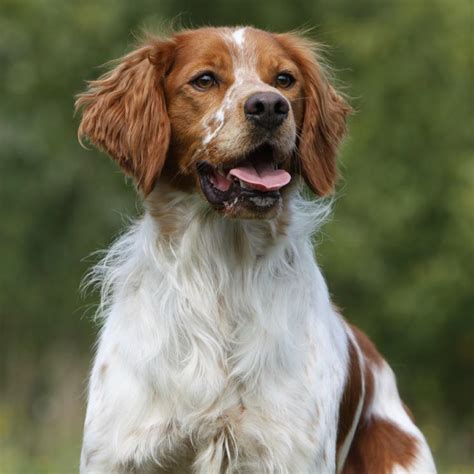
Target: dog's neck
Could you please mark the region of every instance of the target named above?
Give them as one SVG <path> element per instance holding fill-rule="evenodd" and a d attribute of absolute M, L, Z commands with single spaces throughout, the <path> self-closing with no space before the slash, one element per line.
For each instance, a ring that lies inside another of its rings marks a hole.
<path fill-rule="evenodd" d="M 148 308 L 140 314 L 151 314 L 146 325 L 159 327 L 158 336 L 152 340 L 151 353 L 161 349 L 169 361 L 213 361 L 240 379 L 252 383 L 266 365 L 277 364 L 281 373 L 294 370 L 297 342 L 304 339 L 310 315 L 314 312 L 324 319 L 331 309 L 325 282 L 313 260 L 312 232 L 327 212 L 328 206 L 305 200 L 296 192 L 289 197 L 286 210 L 282 209 L 280 216 L 270 221 L 230 220 L 211 210 L 199 196 L 162 188 L 151 194 L 146 203 L 146 213 L 141 221 L 110 250 L 113 263 L 115 253 L 125 263 L 108 269 L 103 282 L 113 293 L 125 289 L 145 287 L 148 291 L 139 293 L 138 303 Z M 197 357 L 201 350 L 207 353 L 205 358 Z M 232 360 L 226 354 L 231 346 Z"/>
<path fill-rule="evenodd" d="M 144 364 L 160 358 L 160 377 L 149 376 L 167 383 L 165 363 L 170 375 L 179 368 L 184 391 L 197 382 L 195 364 L 205 365 L 205 370 L 213 372 L 215 367 L 221 367 L 226 377 L 243 381 L 250 387 L 263 377 L 273 377 L 277 373 L 284 377 L 296 370 L 303 370 L 303 359 L 298 356 L 303 340 L 307 345 L 310 325 L 332 326 L 326 321 L 332 317 L 332 308 L 324 279 L 314 261 L 311 234 L 327 213 L 328 205 L 303 199 L 297 191 L 287 200 L 287 211 L 282 209 L 281 218 L 270 221 L 230 220 L 211 210 L 203 200 L 195 195 L 163 188 L 151 194 L 146 203 L 146 215 L 111 247 L 104 260 L 95 267 L 90 280 L 101 285 L 102 295 L 101 315 L 108 320 L 107 330 L 128 325 L 132 313 L 134 323 L 140 330 L 140 348 L 134 356 Z M 207 398 L 198 402 L 206 407 L 223 389 L 218 383 L 214 389 L 194 390 Z M 151 362 L 148 370 L 156 370 Z"/>
<path fill-rule="evenodd" d="M 194 193 L 178 191 L 165 184 L 160 184 L 147 199 L 146 204 L 147 214 L 156 225 L 157 243 L 161 250 L 169 252 L 170 257 L 182 262 L 188 260 L 182 257 L 195 255 L 196 259 L 210 264 L 214 260 L 218 260 L 219 264 L 228 264 L 235 270 L 255 265 L 259 261 L 274 257 L 285 252 L 287 258 L 291 260 L 291 254 L 295 252 L 294 246 L 304 246 L 311 242 L 311 236 L 327 215 L 329 207 L 326 203 L 306 201 L 296 189 L 285 199 L 277 216 L 268 220 L 259 220 L 231 219 L 211 209 L 201 196 Z"/>

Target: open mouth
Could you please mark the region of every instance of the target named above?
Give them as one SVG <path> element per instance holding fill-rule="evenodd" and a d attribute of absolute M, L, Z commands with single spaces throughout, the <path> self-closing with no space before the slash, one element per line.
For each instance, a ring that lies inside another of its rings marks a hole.
<path fill-rule="evenodd" d="M 222 209 L 231 209 L 239 204 L 258 212 L 264 212 L 274 207 L 281 199 L 280 190 L 290 182 L 291 176 L 287 171 L 280 169 L 271 145 L 265 144 L 260 146 L 231 165 L 225 167 L 221 165 L 216 167 L 205 161 L 200 161 L 197 166 L 201 187 L 206 198 L 214 207 Z"/>

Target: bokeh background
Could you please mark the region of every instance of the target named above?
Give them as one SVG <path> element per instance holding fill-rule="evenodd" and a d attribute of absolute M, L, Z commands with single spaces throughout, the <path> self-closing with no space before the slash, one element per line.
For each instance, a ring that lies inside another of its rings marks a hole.
<path fill-rule="evenodd" d="M 198 0 L 2 0 L 0 8 L 0 378 L 0 473 L 77 473 L 84 406 L 84 390 L 96 329 L 92 321 L 97 295 L 82 298 L 77 290 L 87 269 L 96 259 L 91 253 L 108 246 L 130 217 L 140 213 L 140 204 L 132 186 L 106 157 L 79 147 L 76 137 L 78 119 L 73 117 L 73 96 L 84 88 L 84 80 L 95 78 L 102 70 L 96 66 L 124 53 L 142 26 L 159 27 L 172 20 L 184 26 L 246 24 L 281 31 L 302 27 L 313 28 L 311 35 L 330 46 L 328 56 L 356 111 L 350 122 L 350 134 L 341 153 L 342 175 L 333 217 L 318 237 L 317 253 L 335 299 L 348 319 L 362 327 L 375 341 L 398 374 L 400 390 L 430 442 L 441 473 L 473 473 L 473 428 L 474 196 L 473 107 L 473 1 L 465 0 L 217 0 L 205 2 Z"/>

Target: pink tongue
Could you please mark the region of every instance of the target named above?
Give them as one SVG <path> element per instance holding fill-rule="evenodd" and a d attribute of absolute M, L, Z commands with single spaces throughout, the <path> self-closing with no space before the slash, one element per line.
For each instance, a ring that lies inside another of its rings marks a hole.
<path fill-rule="evenodd" d="M 213 173 L 215 174 L 211 175 L 211 180 L 215 187 L 216 187 L 220 190 L 225 192 L 229 189 L 232 183 L 232 181 L 227 179 L 219 174 L 217 173 Z"/>
<path fill-rule="evenodd" d="M 290 182 L 292 176 L 287 172 L 280 169 L 273 169 L 273 165 L 270 163 L 259 163 L 254 166 L 250 163 L 245 165 L 234 168 L 229 171 L 228 177 L 233 176 L 246 183 L 250 188 L 262 191 L 276 191 Z"/>

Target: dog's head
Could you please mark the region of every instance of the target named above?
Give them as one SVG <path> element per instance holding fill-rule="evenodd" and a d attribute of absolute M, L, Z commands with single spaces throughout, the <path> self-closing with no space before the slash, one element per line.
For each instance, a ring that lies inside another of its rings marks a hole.
<path fill-rule="evenodd" d="M 300 173 L 314 193 L 323 196 L 332 191 L 337 177 L 336 150 L 345 130 L 345 120 L 350 109 L 328 81 L 324 70 L 317 60 L 310 42 L 293 34 L 274 34 L 251 28 L 205 28 L 180 32 L 168 39 L 152 39 L 117 62 L 116 67 L 96 81 L 90 82 L 88 90 L 78 97 L 76 106 L 83 111 L 79 134 L 113 157 L 127 173 L 133 177 L 146 197 L 161 180 L 187 191 L 199 190 L 211 206 L 231 217 L 270 218 L 276 214 L 293 177 Z"/>

